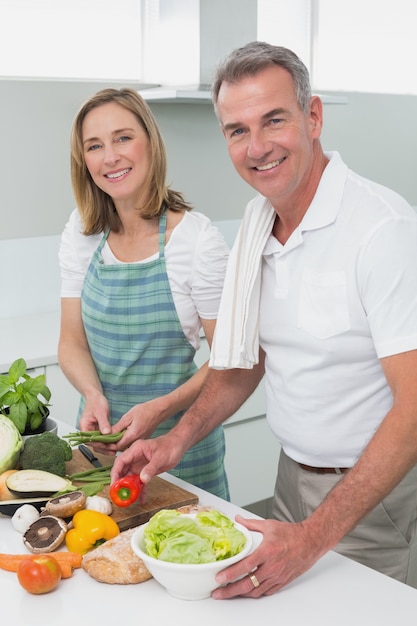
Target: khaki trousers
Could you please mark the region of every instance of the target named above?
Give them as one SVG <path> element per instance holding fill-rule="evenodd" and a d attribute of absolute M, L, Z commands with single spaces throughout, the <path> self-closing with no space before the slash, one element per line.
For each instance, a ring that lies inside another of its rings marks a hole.
<path fill-rule="evenodd" d="M 348 534 L 341 541 L 333 550 L 389 576 L 417 588 L 417 465 L 404 478 L 395 489 Z M 272 514 L 275 519 L 290 522 L 298 522 L 308 517 L 319 505 L 328 493 L 344 476 L 335 474 L 316 474 L 302 469 L 281 450 L 272 508 Z"/>

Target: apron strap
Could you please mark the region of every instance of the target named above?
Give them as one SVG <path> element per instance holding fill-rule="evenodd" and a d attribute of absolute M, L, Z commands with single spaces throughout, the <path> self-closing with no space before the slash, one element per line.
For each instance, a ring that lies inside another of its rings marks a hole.
<path fill-rule="evenodd" d="M 159 252 L 160 258 L 164 258 L 165 241 L 166 229 L 166 224 L 167 218 L 166 211 L 164 211 L 164 213 L 160 216 L 159 225 Z"/>

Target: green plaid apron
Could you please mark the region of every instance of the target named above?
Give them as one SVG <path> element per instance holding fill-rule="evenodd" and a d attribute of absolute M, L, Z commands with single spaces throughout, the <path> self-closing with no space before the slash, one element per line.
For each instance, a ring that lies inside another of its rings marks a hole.
<path fill-rule="evenodd" d="M 108 231 L 103 237 L 91 260 L 84 283 L 82 294 L 82 318 L 90 350 L 106 397 L 110 407 L 110 420 L 113 425 L 130 409 L 135 405 L 169 393 L 190 378 L 197 369 L 194 360 L 195 351 L 185 336 L 175 308 L 166 270 L 164 251 L 166 220 L 165 213 L 160 219 L 159 234 L 159 258 L 143 263 L 105 265 L 102 260 L 101 252 L 108 236 Z M 181 461 L 171 472 L 176 476 L 225 499 L 229 499 L 228 485 L 223 463 L 225 451 L 223 427 L 218 427 L 186 453 Z M 169 431 L 181 417 L 182 412 L 173 415 L 153 432 L 154 437 Z M 82 399 L 80 413 L 84 403 Z"/>

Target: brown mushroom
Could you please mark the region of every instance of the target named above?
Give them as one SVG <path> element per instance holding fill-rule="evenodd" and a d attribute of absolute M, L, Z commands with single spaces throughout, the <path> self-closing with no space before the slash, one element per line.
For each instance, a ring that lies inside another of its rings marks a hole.
<path fill-rule="evenodd" d="M 75 491 L 52 498 L 46 502 L 45 508 L 46 514 L 62 518 L 71 518 L 76 512 L 85 508 L 87 499 L 85 495 L 82 491 Z"/>
<path fill-rule="evenodd" d="M 29 550 L 34 553 L 38 553 L 51 552 L 60 546 L 64 541 L 67 530 L 67 524 L 61 519 L 50 515 L 48 516 L 43 516 L 31 524 L 23 536 L 24 543 Z"/>

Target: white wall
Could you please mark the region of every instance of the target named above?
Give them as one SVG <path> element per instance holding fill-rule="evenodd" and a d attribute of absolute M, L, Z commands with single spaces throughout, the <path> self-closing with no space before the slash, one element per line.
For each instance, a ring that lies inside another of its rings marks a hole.
<path fill-rule="evenodd" d="M 2 175 L 2 190 L 0 206 L 0 240 L 60 234 L 67 216 L 74 206 L 69 175 L 69 138 L 72 121 L 79 107 L 84 100 L 106 84 L 96 83 L 38 80 L 16 80 L 0 79 L 0 135 L 1 139 L 0 168 Z"/>
<path fill-rule="evenodd" d="M 0 277 L 2 297 L 0 299 L 0 319 L 9 317 L 22 316 L 59 310 L 60 304 L 60 278 L 58 260 L 59 235 L 14 239 L 0 241 Z"/>
<path fill-rule="evenodd" d="M 417 143 L 417 96 L 355 93 L 347 93 L 348 105 L 325 106 L 322 139 L 323 146 L 327 149 L 335 149 L 339 151 L 349 167 L 361 174 L 393 189 L 405 197 L 410 204 L 417 205 L 416 147 Z"/>

